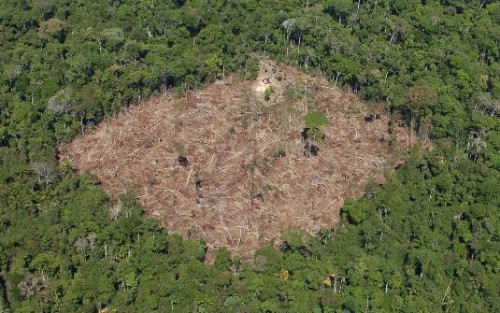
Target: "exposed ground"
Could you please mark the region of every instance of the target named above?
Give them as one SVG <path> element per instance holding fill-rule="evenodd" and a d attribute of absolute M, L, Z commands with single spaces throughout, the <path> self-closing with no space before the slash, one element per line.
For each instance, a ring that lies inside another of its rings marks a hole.
<path fill-rule="evenodd" d="M 105 190 L 116 198 L 121 193 L 134 192 L 149 214 L 160 219 L 168 230 L 182 233 L 187 236 L 204 237 L 211 252 L 214 247 L 224 246 L 243 256 L 250 256 L 262 243 L 279 240 L 281 231 L 291 227 L 298 227 L 315 234 L 321 227 L 331 227 L 339 220 L 339 211 L 345 198 L 360 197 L 368 181 L 384 182 L 384 172 L 393 168 L 399 161 L 398 156 L 407 145 L 408 135 L 403 129 L 395 127 L 392 136 L 388 131 L 389 119 L 380 107 L 368 108 L 353 95 L 339 90 L 323 79 L 310 77 L 294 69 L 275 65 L 263 60 L 257 82 L 242 81 L 234 77 L 219 81 L 199 91 L 191 91 L 179 99 L 168 92 L 135 106 L 104 122 L 97 128 L 78 138 L 62 149 L 61 160 L 70 160 L 79 171 L 89 171 L 97 176 Z M 305 156 L 305 142 L 301 135 L 304 128 L 304 117 L 308 110 L 323 111 L 331 122 L 323 128 L 326 138 L 318 144 L 320 150 L 317 156 Z M 265 90 L 272 85 L 274 90 L 269 101 L 264 100 Z M 365 120 L 369 114 L 381 114 L 372 121 Z M 187 159 L 188 165 L 179 163 L 181 155 Z M 118 204 L 111 214 L 120 214 Z"/>

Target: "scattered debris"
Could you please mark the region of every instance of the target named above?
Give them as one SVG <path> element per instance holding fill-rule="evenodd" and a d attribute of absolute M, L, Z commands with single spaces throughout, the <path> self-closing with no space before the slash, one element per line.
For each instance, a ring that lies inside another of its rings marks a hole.
<path fill-rule="evenodd" d="M 183 167 L 185 168 L 189 165 L 189 161 L 188 161 L 187 157 L 183 156 L 179 156 L 177 159 L 178 163 Z"/>
<path fill-rule="evenodd" d="M 364 195 L 364 185 L 369 181 L 383 183 L 385 171 L 394 167 L 400 160 L 401 150 L 406 148 L 408 133 L 403 129 L 393 125 L 393 148 L 379 138 L 391 137 L 388 131 L 389 117 L 382 115 L 370 117 L 370 125 L 365 122 L 369 110 L 352 94 L 341 91 L 323 79 L 308 76 L 292 68 L 276 65 L 268 61 L 262 61 L 261 72 L 256 82 L 239 80 L 235 77 L 228 77 L 232 84 L 213 84 L 200 91 L 191 91 L 179 99 L 169 92 L 143 102 L 114 118 L 110 118 L 62 149 L 61 162 L 69 160 L 81 171 L 89 171 L 98 177 L 104 189 L 116 198 L 121 194 L 131 192 L 135 193 L 148 214 L 161 220 L 167 229 L 195 237 L 204 237 L 210 252 L 216 247 L 225 246 L 247 258 L 263 243 L 277 240 L 285 229 L 299 227 L 313 234 L 324 228 L 331 228 L 339 219 L 339 211 L 345 199 Z M 324 112 L 330 123 L 321 127 L 325 139 L 308 148 L 313 157 L 304 156 L 304 138 L 308 133 L 303 120 L 307 113 L 315 110 Z M 270 101 L 264 101 L 263 93 L 271 85 L 274 90 Z"/>

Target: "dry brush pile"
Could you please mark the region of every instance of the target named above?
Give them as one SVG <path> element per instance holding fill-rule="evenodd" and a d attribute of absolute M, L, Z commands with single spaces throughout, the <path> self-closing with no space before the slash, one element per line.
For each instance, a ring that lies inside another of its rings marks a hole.
<path fill-rule="evenodd" d="M 62 149 L 61 160 L 70 160 L 79 171 L 89 171 L 97 176 L 105 190 L 116 198 L 119 194 L 133 192 L 144 206 L 147 213 L 160 219 L 168 230 L 205 238 L 209 248 L 224 246 L 246 257 L 265 242 L 278 240 L 282 231 L 292 227 L 298 227 L 315 234 L 321 227 L 331 227 L 337 222 L 344 199 L 361 196 L 368 180 L 383 182 L 383 173 L 398 163 L 398 150 L 407 145 L 407 133 L 396 126 L 391 136 L 388 131 L 389 118 L 380 112 L 369 109 L 353 95 L 341 91 L 322 79 L 310 77 L 291 68 L 279 67 L 263 61 L 257 82 L 242 81 L 233 77 L 211 85 L 200 91 L 191 91 L 179 98 L 168 92 L 135 106 L 108 120 Z M 323 111 L 330 123 L 322 128 L 326 138 L 317 144 L 319 152 L 317 156 L 305 154 L 305 142 L 301 133 L 304 128 L 304 117 L 309 110 Z M 264 92 L 269 99 L 264 101 Z"/>

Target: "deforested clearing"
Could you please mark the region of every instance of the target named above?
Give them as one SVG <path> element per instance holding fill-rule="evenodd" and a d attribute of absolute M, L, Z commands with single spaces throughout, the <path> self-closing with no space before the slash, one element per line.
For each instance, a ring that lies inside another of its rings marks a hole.
<path fill-rule="evenodd" d="M 223 246 L 243 256 L 249 256 L 261 245 L 268 242 L 277 243 L 283 231 L 290 228 L 300 228 L 315 235 L 322 228 L 332 228 L 340 220 L 339 211 L 345 199 L 362 196 L 367 182 L 383 183 L 385 172 L 394 168 L 401 160 L 401 155 L 409 146 L 409 134 L 394 121 L 391 126 L 383 105 L 367 107 L 355 95 L 340 90 L 321 78 L 309 76 L 289 67 L 275 65 L 269 61 L 262 61 L 257 81 L 245 81 L 232 76 L 197 91 L 189 91 L 180 97 L 167 92 L 129 108 L 115 117 L 107 120 L 61 149 L 61 161 L 68 160 L 80 171 L 88 171 L 96 176 L 111 197 L 117 199 L 120 194 L 133 193 L 143 205 L 147 214 L 160 219 L 167 230 L 181 233 L 188 237 L 203 238 L 210 250 Z M 313 143 L 317 150 L 311 153 L 304 134 L 304 118 L 309 111 L 323 112 L 330 122 L 321 128 L 324 138 Z M 120 214 L 118 209 L 112 214 Z"/>

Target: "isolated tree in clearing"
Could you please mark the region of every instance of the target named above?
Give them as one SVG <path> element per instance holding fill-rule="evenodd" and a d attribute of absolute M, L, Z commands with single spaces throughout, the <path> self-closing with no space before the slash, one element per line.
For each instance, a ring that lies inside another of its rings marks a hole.
<path fill-rule="evenodd" d="M 304 154 L 308 157 L 318 155 L 319 149 L 316 144 L 321 141 L 325 138 L 325 134 L 321 131 L 321 127 L 328 124 L 329 121 L 325 114 L 319 111 L 311 111 L 306 114 L 305 119 L 304 117 L 306 126 L 302 132 L 302 137 L 306 142 Z"/>

